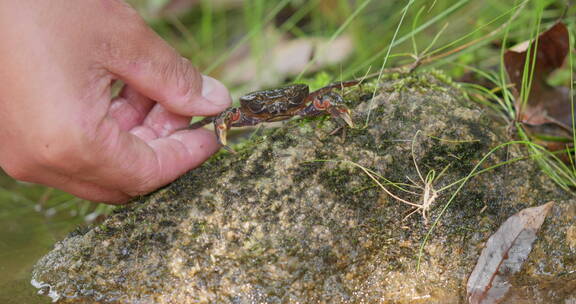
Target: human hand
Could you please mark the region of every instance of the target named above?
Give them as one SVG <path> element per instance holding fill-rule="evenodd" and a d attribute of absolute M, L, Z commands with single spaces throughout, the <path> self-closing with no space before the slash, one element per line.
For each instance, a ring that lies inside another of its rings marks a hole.
<path fill-rule="evenodd" d="M 44 1 L 22 0 L 0 1 L 0 137 L 0 166 L 10 175 L 18 179 L 52 186 L 89 200 L 117 203 L 125 202 L 132 196 L 147 193 L 172 181 L 188 170 L 199 165 L 219 148 L 213 133 L 203 129 L 176 131 L 188 124 L 191 116 L 216 114 L 228 107 L 231 101 L 227 89 L 218 81 L 200 74 L 148 27 L 133 9 L 120 0 L 86 0 L 80 1 L 58 0 Z M 127 84 L 116 99 L 111 97 L 111 86 L 118 78 Z"/>

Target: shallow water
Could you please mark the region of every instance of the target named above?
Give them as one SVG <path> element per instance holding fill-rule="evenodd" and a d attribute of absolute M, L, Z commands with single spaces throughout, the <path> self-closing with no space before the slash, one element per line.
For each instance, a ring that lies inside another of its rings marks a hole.
<path fill-rule="evenodd" d="M 0 304 L 23 304 L 50 303 L 50 298 L 36 294 L 36 289 L 30 286 L 31 270 L 36 261 L 50 250 L 55 242 L 62 239 L 68 233 L 84 221 L 82 217 L 74 215 L 74 208 L 61 208 L 63 204 L 71 201 L 71 196 L 54 192 L 47 188 L 36 185 L 15 182 L 0 172 Z M 41 203 L 52 199 L 61 200 Z M 50 208 L 39 208 L 43 205 Z"/>

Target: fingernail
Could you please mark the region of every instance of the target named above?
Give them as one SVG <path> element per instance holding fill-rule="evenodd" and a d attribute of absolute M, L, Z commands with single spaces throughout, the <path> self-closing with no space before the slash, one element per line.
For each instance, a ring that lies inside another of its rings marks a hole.
<path fill-rule="evenodd" d="M 231 99 L 227 89 L 222 83 L 217 80 L 213 78 L 208 76 L 202 75 L 203 82 L 202 85 L 202 96 L 213 103 L 217 105 L 222 105 L 229 106 L 231 102 Z"/>

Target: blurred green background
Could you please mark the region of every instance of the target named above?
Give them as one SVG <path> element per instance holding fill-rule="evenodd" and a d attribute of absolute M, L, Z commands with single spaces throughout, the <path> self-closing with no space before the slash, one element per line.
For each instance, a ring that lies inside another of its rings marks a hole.
<path fill-rule="evenodd" d="M 203 72 L 221 80 L 228 86 L 235 100 L 243 94 L 255 90 L 297 81 L 326 82 L 359 78 L 368 73 L 377 72 L 383 67 L 408 66 L 420 61 L 422 69 L 439 68 L 458 81 L 473 71 L 499 75 L 502 38 L 507 32 L 506 46 L 530 39 L 539 20 L 540 30 L 547 28 L 564 15 L 564 22 L 573 30 L 576 9 L 570 7 L 571 1 L 441 0 L 434 1 L 356 0 L 281 0 L 275 1 L 253 0 L 131 0 L 130 2 L 157 33 L 188 58 Z M 105 217 L 114 207 L 84 201 L 54 189 L 15 181 L 0 172 L 0 303 L 48 303 L 48 298 L 35 296 L 35 291 L 29 284 L 31 268 L 36 260 L 51 249 L 54 243 L 80 225 L 87 225 Z M 555 81 L 562 83 L 570 80 L 568 73 Z"/>

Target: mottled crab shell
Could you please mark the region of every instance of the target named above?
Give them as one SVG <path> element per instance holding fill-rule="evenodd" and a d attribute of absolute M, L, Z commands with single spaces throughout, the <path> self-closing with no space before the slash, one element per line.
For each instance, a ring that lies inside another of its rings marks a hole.
<path fill-rule="evenodd" d="M 295 84 L 281 88 L 259 91 L 250 93 L 244 96 L 240 97 L 241 108 L 245 114 L 260 117 L 276 117 L 286 115 L 290 115 L 299 109 L 305 106 L 305 102 L 306 98 L 309 94 L 309 87 L 304 84 Z"/>

